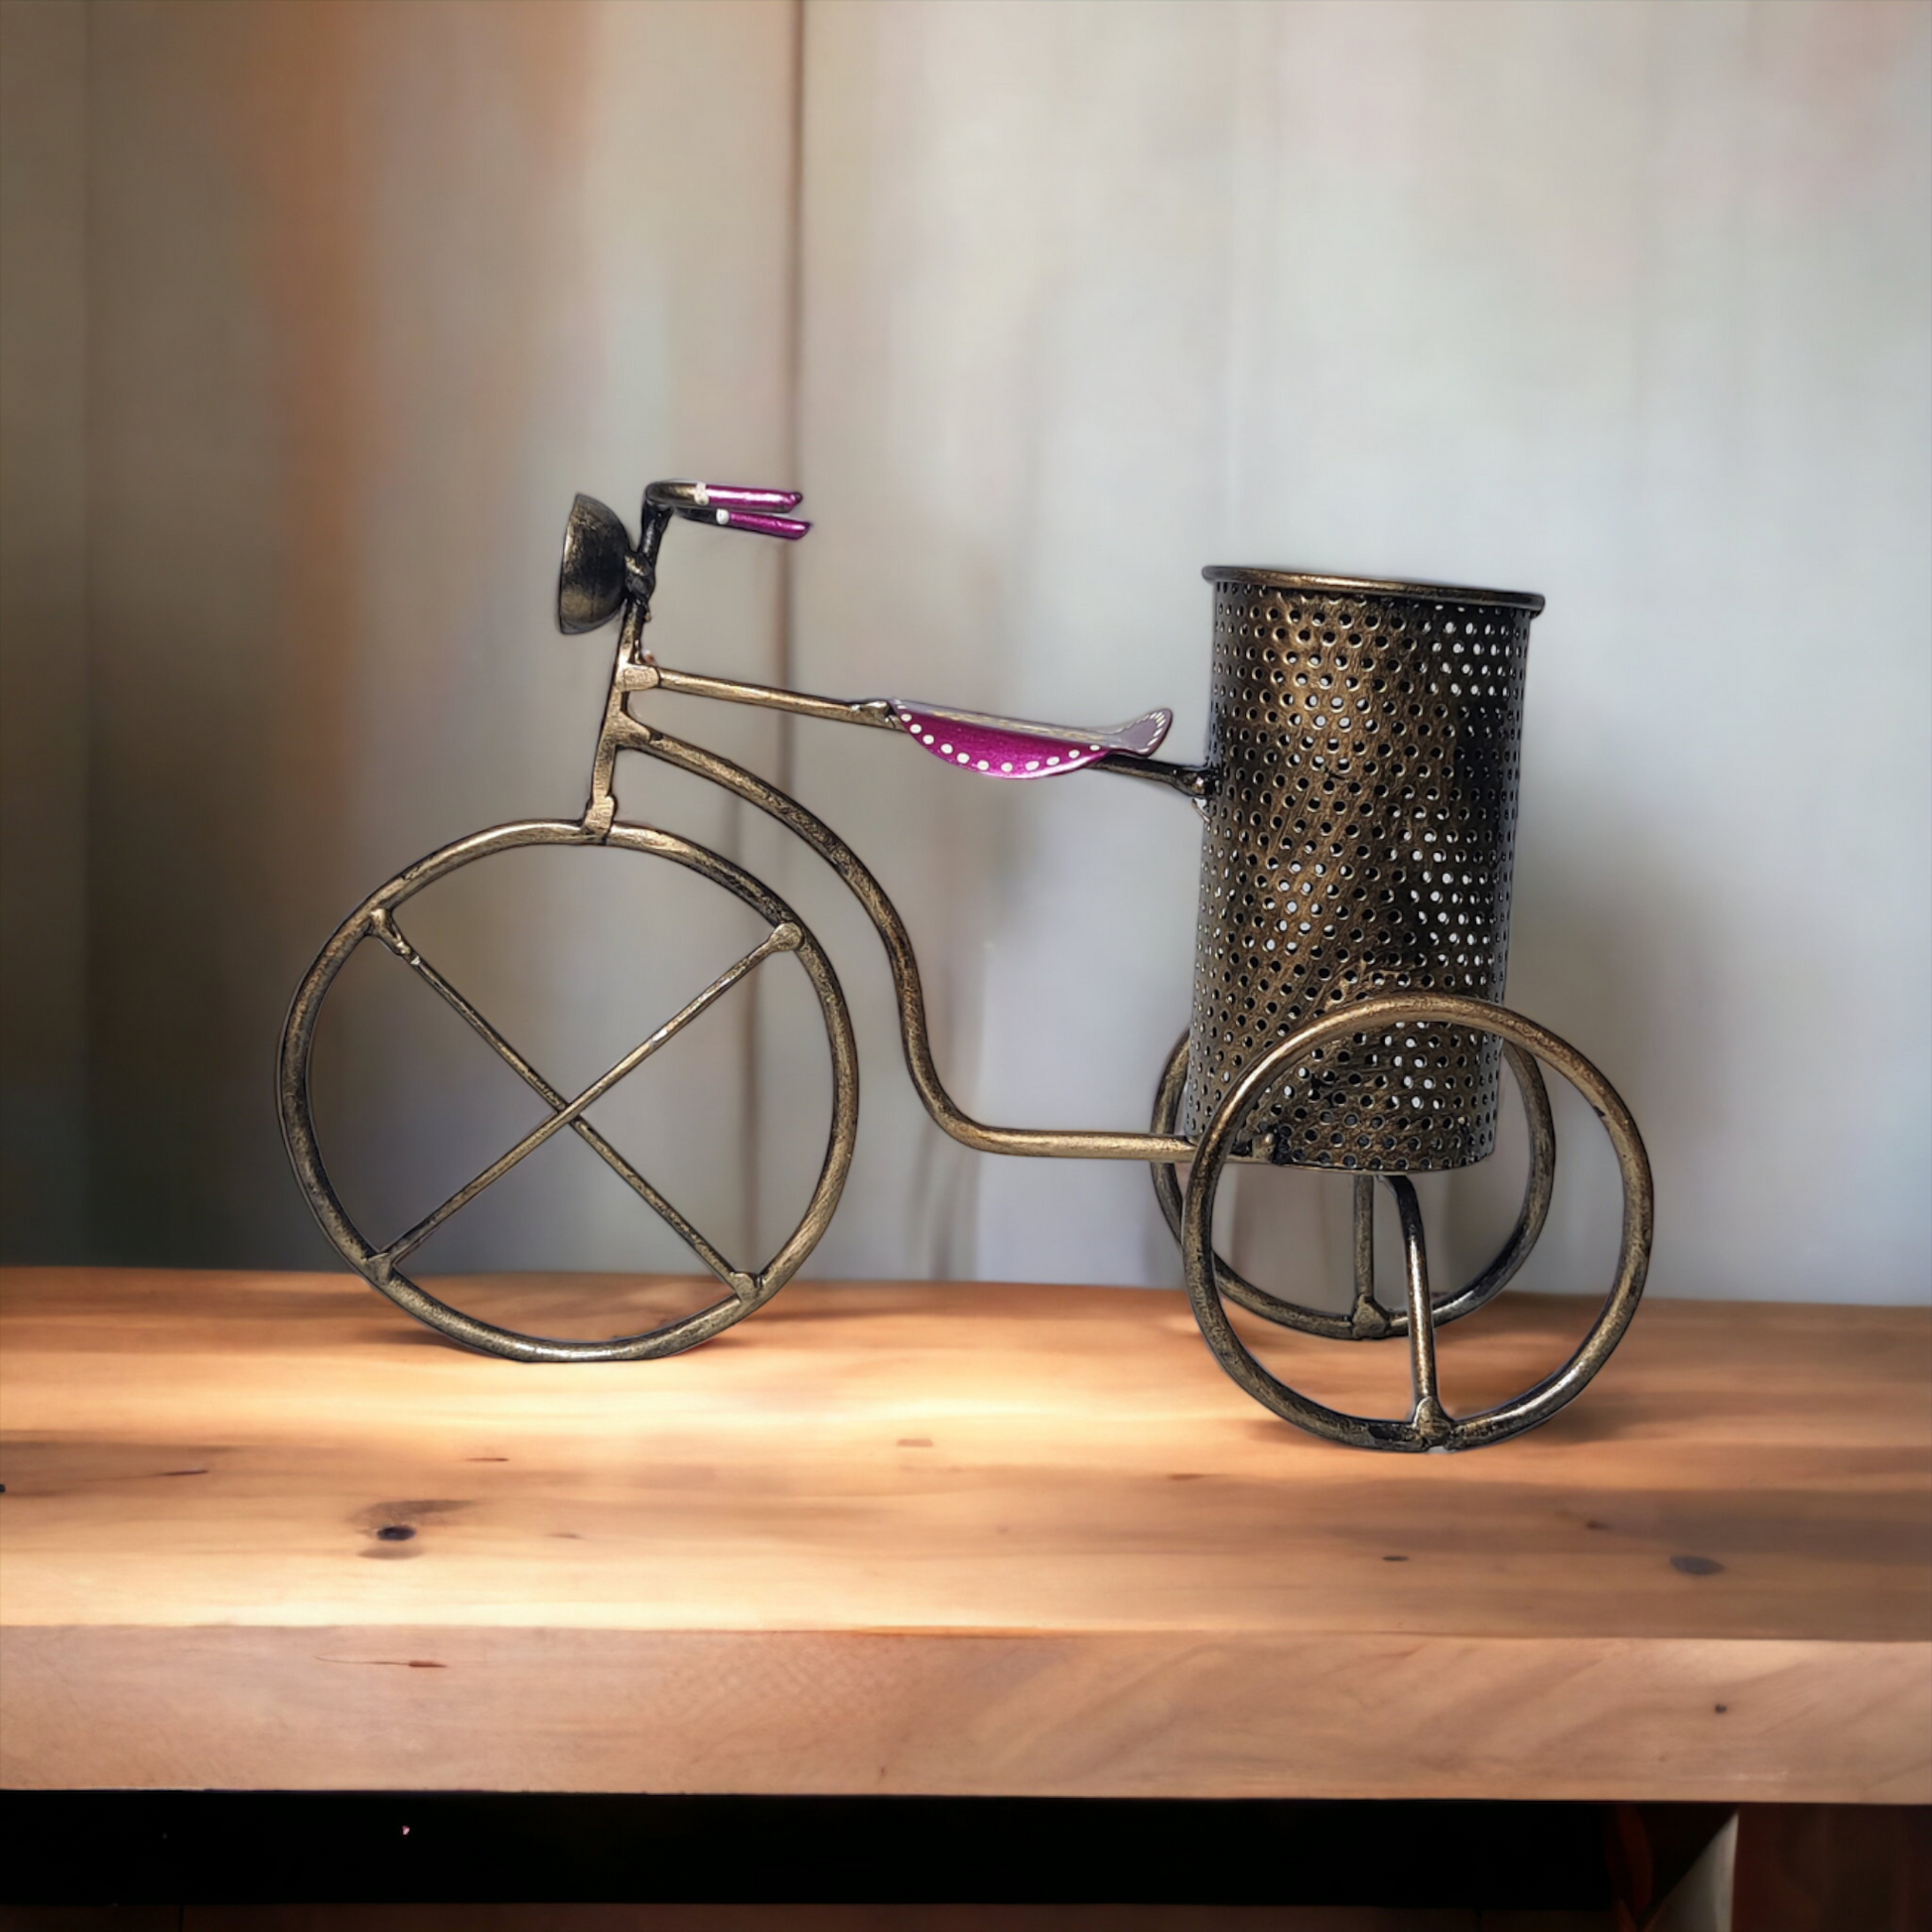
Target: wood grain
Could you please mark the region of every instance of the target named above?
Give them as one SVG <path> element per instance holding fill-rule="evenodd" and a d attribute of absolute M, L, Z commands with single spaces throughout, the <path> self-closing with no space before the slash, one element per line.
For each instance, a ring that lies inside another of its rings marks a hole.
<path fill-rule="evenodd" d="M 798 1285 L 713 1345 L 670 1362 L 578 1368 L 511 1365 L 456 1352 L 346 1277 L 19 1270 L 4 1277 L 0 1537 L 0 1776 L 13 1785 L 1544 1797 L 1924 1802 L 1932 1799 L 1932 1324 L 1925 1311 L 1651 1303 L 1599 1383 L 1545 1431 L 1467 1457 L 1373 1457 L 1318 1445 L 1259 1412 L 1214 1369 L 1177 1295 L 1003 1286 Z M 1450 1406 L 1468 1407 L 1553 1365 L 1587 1312 L 1570 1300 L 1518 1297 L 1444 1337 Z M 617 1332 L 694 1285 L 579 1277 L 475 1283 L 496 1312 L 568 1332 Z M 1324 1399 L 1394 1409 L 1401 1352 L 1282 1338 L 1269 1355 Z"/>

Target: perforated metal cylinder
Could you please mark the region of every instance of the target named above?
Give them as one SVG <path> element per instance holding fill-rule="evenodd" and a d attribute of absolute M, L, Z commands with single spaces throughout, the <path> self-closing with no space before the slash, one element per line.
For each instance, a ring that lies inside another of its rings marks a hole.
<path fill-rule="evenodd" d="M 1214 645 L 1208 754 L 1214 788 L 1205 808 L 1189 1068 L 1180 1131 L 1197 1137 L 1229 1085 L 1271 1043 L 1326 1008 L 1378 992 L 1423 989 L 1500 1000 L 1504 989 L 1528 630 L 1544 600 L 1534 595 L 1214 566 Z M 1500 1046 L 1456 1029 L 1418 1027 L 1365 1035 L 1311 1061 L 1258 1101 L 1243 1141 L 1282 1164 L 1389 1173 L 1454 1169 L 1480 1160 L 1494 1148 Z"/>

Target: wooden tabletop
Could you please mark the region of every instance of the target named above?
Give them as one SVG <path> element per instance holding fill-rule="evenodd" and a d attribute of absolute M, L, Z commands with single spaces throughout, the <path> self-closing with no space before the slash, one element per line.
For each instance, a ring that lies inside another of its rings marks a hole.
<path fill-rule="evenodd" d="M 1257 1408 L 1216 1369 L 1177 1294 L 1071 1287 L 797 1284 L 711 1346 L 656 1364 L 521 1366 L 458 1352 L 348 1277 L 18 1269 L 5 1276 L 0 1351 L 0 1780 L 11 1786 L 1932 1801 L 1932 1311 L 1649 1302 L 1612 1364 L 1577 1404 L 1536 1435 L 1463 1456 L 1367 1455 L 1314 1442 Z M 1588 1311 L 1566 1298 L 1509 1297 L 1442 1337 L 1446 1394 L 1462 1410 L 1522 1387 L 1562 1358 Z M 621 1333 L 696 1287 L 583 1276 L 482 1283 L 468 1306 L 555 1332 Z M 1392 1414 L 1407 1370 L 1402 1348 L 1269 1335 L 1270 1362 L 1325 1401 Z"/>

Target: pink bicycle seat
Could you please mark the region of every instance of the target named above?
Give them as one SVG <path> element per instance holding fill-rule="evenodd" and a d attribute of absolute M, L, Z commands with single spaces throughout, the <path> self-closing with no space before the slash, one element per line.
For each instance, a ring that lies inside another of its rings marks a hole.
<path fill-rule="evenodd" d="M 1158 708 L 1115 728 L 1095 730 L 978 714 L 914 701 L 892 699 L 894 717 L 920 747 L 949 764 L 997 778 L 1030 779 L 1064 774 L 1118 753 L 1150 757 L 1163 742 L 1173 723 L 1173 712 Z"/>

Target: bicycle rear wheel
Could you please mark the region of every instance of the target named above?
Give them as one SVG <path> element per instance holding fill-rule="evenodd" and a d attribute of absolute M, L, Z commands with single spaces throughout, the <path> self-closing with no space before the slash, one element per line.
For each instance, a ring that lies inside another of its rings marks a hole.
<path fill-rule="evenodd" d="M 1516 1223 L 1500 1249 L 1466 1285 L 1433 1302 L 1433 1320 L 1438 1327 L 1456 1321 L 1490 1303 L 1523 1267 L 1547 1223 L 1554 1189 L 1556 1143 L 1550 1098 L 1535 1057 L 1513 1041 L 1503 1041 L 1503 1051 L 1519 1092 L 1528 1135 L 1530 1159 L 1523 1199 Z M 1374 1298 L 1373 1233 L 1362 1225 L 1371 1177 L 1354 1174 L 1357 1225 L 1355 1303 L 1351 1311 L 1339 1313 L 1308 1307 L 1256 1286 L 1215 1253 L 1213 1266 L 1219 1294 L 1274 1323 L 1329 1339 L 1374 1341 L 1408 1334 L 1408 1311 L 1384 1309 Z M 1189 1035 L 1183 1032 L 1170 1055 L 1157 1088 L 1150 1132 L 1165 1136 L 1175 1133 L 1189 1061 Z M 1175 1164 L 1155 1162 L 1151 1169 L 1156 1199 L 1177 1243 L 1182 1239 L 1183 1187 Z"/>
<path fill-rule="evenodd" d="M 1230 1087 L 1199 1138 L 1182 1206 L 1180 1236 L 1185 1286 L 1202 1335 L 1227 1375 L 1263 1406 L 1311 1434 L 1348 1447 L 1395 1451 L 1453 1450 L 1499 1443 L 1545 1422 L 1575 1397 L 1608 1359 L 1636 1311 L 1646 1276 L 1653 1223 L 1652 1179 L 1643 1143 L 1627 1107 L 1597 1068 L 1559 1036 L 1508 1009 L 1466 996 L 1414 992 L 1380 995 L 1333 1009 L 1262 1052 Z M 1490 1035 L 1555 1070 L 1587 1100 L 1611 1142 L 1622 1182 L 1622 1227 L 1615 1272 L 1601 1309 L 1569 1359 L 1529 1389 L 1478 1414 L 1454 1417 L 1445 1408 L 1437 1384 L 1434 1311 L 1419 1204 L 1407 1174 L 1381 1176 L 1396 1195 L 1403 1231 L 1409 1305 L 1406 1331 L 1412 1361 L 1414 1404 L 1407 1418 L 1362 1417 L 1337 1411 L 1311 1399 L 1271 1373 L 1237 1332 L 1224 1308 L 1225 1274 L 1211 1244 L 1215 1196 L 1233 1152 L 1251 1133 L 1250 1117 L 1274 1081 L 1315 1052 L 1383 1029 L 1435 1024 Z"/>

